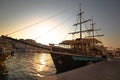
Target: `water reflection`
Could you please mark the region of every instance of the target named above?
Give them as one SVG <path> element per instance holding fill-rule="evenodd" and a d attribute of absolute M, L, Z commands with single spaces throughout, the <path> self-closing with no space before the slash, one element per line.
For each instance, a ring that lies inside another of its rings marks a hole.
<path fill-rule="evenodd" d="M 38 56 L 37 55 L 37 59 L 35 58 L 34 57 L 33 64 L 32 62 L 34 68 L 36 72 L 38 72 L 37 76 L 43 77 L 44 76 L 50 73 L 48 72 L 51 71 L 51 67 L 53 66 L 53 61 L 52 63 L 51 56 L 49 54 L 43 53 L 41 54 Z M 38 66 L 38 64 L 39 64 L 39 65 Z"/>
<path fill-rule="evenodd" d="M 14 54 L 16 55 L 14 56 L 9 58 L 6 62 L 6 66 L 9 72 L 8 73 L 8 80 L 38 80 L 40 77 L 47 76 L 55 74 L 56 71 L 52 61 L 51 58 L 50 54 L 46 53 L 28 53 L 18 52 Z"/>

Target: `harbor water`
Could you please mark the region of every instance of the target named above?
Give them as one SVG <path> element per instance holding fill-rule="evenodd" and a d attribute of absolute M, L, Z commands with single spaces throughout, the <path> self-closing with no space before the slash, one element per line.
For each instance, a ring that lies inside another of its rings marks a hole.
<path fill-rule="evenodd" d="M 43 77 L 53 75 L 56 73 L 56 70 L 50 55 L 49 53 L 43 53 L 27 52 L 16 52 L 15 54 L 5 61 L 5 65 L 8 72 L 8 73 L 5 77 L 4 79 L 7 80 L 37 80 L 41 78 L 39 77 Z"/>

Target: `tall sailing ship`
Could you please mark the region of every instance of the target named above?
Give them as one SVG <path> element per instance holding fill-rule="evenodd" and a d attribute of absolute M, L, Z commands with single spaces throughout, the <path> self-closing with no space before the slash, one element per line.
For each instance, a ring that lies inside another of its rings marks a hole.
<path fill-rule="evenodd" d="M 94 24 L 92 19 L 84 20 L 82 19 L 83 17 L 84 12 L 80 9 L 80 13 L 78 14 L 79 20 L 80 21 L 73 25 L 74 26 L 79 26 L 80 28 L 80 30 L 78 31 L 72 32 L 68 34 L 76 35 L 74 34 L 80 34 L 78 38 L 70 40 L 65 40 L 60 43 L 61 46 L 62 44 L 62 47 L 58 46 L 54 46 L 54 44 L 50 44 L 49 46 L 47 45 L 37 45 L 30 43 L 19 40 L 9 37 L 5 36 L 0 36 L 4 39 L 8 39 L 9 41 L 13 41 L 22 43 L 28 45 L 36 47 L 40 49 L 42 48 L 43 49 L 48 50 L 46 51 L 50 52 L 52 58 L 55 65 L 57 72 L 55 73 L 60 73 L 68 71 L 74 69 L 85 66 L 89 64 L 98 62 L 103 60 L 107 58 L 106 57 L 104 53 L 105 49 L 104 46 L 103 46 L 101 41 L 100 41 L 96 38 L 94 37 L 99 37 L 104 35 L 94 35 L 94 32 L 99 30 L 101 29 L 94 29 Z M 82 25 L 88 22 L 91 21 L 91 23 L 92 27 L 90 29 L 84 30 L 82 28 L 83 26 Z M 85 37 L 81 36 L 86 32 L 88 32 L 92 33 L 92 36 Z M 5 56 L 4 61 L 6 58 Z M 67 45 L 69 47 L 66 47 Z M 64 45 L 65 47 L 63 47 Z"/>
<path fill-rule="evenodd" d="M 79 18 L 79 22 L 73 25 L 74 26 L 78 26 L 79 24 L 80 30 L 80 31 L 68 33 L 73 35 L 76 34 L 80 34 L 80 37 L 72 40 L 65 40 L 60 43 L 60 45 L 65 46 L 69 46 L 69 48 L 60 47 L 58 46 L 54 46 L 54 44 L 51 44 L 51 49 L 50 53 L 52 57 L 54 63 L 57 71 L 56 73 L 60 73 L 64 72 L 77 68 L 88 65 L 88 64 L 93 63 L 95 63 L 103 60 L 107 57 L 104 54 L 104 47 L 102 45 L 98 45 L 98 44 L 102 44 L 103 43 L 94 37 L 99 37 L 104 35 L 94 35 L 94 32 L 99 30 L 101 29 L 94 29 L 94 24 L 92 19 L 89 19 L 84 21 L 82 20 L 83 14 L 82 10 L 80 8 L 80 13 L 78 14 Z M 91 22 L 92 27 L 91 29 L 83 30 L 82 29 L 82 25 L 85 23 L 89 22 L 90 20 Z M 85 32 L 91 32 L 92 34 L 93 35 L 88 37 L 83 38 L 82 34 Z"/>

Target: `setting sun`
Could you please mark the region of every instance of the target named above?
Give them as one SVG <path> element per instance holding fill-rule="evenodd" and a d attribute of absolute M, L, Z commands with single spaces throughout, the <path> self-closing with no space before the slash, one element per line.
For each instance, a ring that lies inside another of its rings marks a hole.
<path fill-rule="evenodd" d="M 40 29 L 39 31 L 38 29 L 39 34 L 38 37 L 37 37 L 34 39 L 38 42 L 41 42 L 45 44 L 54 43 L 59 43 L 61 39 L 63 39 L 64 38 L 67 31 L 66 29 L 61 26 L 58 26 L 54 23 L 53 25 L 53 21 L 52 23 L 48 23 L 47 25 L 46 23 L 38 25 L 41 26 Z M 37 30 L 36 29 L 36 31 L 37 31 Z"/>

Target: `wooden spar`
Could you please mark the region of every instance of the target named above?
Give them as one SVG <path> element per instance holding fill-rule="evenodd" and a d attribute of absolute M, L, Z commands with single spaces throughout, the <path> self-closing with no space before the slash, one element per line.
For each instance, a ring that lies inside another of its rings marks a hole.
<path fill-rule="evenodd" d="M 91 21 L 91 19 L 88 19 L 88 20 L 78 23 L 77 23 L 72 26 L 75 26 L 85 23 L 89 21 Z"/>
<path fill-rule="evenodd" d="M 92 32 L 93 30 L 93 29 L 90 29 L 81 31 L 82 32 Z M 74 32 L 68 33 L 71 34 L 77 34 L 81 32 L 79 31 Z M 98 31 L 102 29 L 94 29 L 95 30 L 93 31 Z"/>
<path fill-rule="evenodd" d="M 103 34 L 101 35 L 94 35 L 94 36 L 95 37 L 99 37 L 104 36 Z M 94 37 L 93 36 L 87 36 L 85 36 L 88 37 Z"/>

